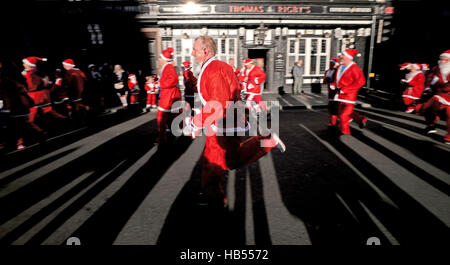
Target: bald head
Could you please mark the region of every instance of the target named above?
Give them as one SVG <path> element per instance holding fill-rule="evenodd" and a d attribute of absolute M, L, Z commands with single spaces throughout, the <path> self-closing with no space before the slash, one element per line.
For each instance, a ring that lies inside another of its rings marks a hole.
<path fill-rule="evenodd" d="M 215 56 L 217 48 L 216 44 L 213 38 L 209 36 L 200 36 L 195 39 L 194 48 L 193 46 L 192 54 L 195 58 L 196 63 L 202 63 L 214 56 Z"/>

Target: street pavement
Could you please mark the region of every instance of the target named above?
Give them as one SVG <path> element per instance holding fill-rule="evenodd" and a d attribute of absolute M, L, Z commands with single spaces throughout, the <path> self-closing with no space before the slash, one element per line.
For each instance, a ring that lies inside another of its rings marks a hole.
<path fill-rule="evenodd" d="M 450 166 L 448 162 L 450 147 L 442 142 L 445 126 L 442 121 L 438 122 L 438 133 L 430 136 L 424 135 L 424 117 L 371 107 L 359 102 L 356 109 L 370 118 L 365 129 L 351 124 L 352 135 L 341 136 L 334 130 L 327 129 L 326 99 L 324 95 L 263 95 L 264 100 L 278 100 L 283 109 L 280 113 L 280 135 L 288 148 L 284 154 L 275 149 L 255 163 L 229 172 L 224 181 L 229 205 L 225 210 L 212 210 L 197 205 L 197 196 L 200 179 L 200 158 L 204 144 L 204 137 L 193 140 L 185 137 L 177 138 L 172 146 L 158 149 L 153 143 L 156 136 L 156 116 L 154 112 L 124 116 L 112 114 L 93 127 L 82 128 L 22 151 L 6 154 L 0 175 L 0 244 L 65 244 L 69 237 L 78 237 L 83 245 L 154 245 L 206 246 L 223 245 L 365 245 L 369 238 L 377 237 L 383 245 L 448 244 L 450 219 Z"/>

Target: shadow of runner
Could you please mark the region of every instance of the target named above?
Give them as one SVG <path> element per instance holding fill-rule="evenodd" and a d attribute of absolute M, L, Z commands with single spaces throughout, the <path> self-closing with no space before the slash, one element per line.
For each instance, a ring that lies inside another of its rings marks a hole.
<path fill-rule="evenodd" d="M 153 146 L 153 140 L 156 135 L 155 133 L 156 121 L 151 121 L 124 133 L 114 138 L 102 145 L 69 163 L 53 171 L 16 191 L 8 195 L 0 201 L 1 206 L 4 211 L 2 214 L 2 223 L 18 214 L 82 175 L 87 172 L 92 171 L 92 174 L 59 197 L 48 205 L 41 209 L 30 218 L 1 239 L 1 244 L 10 243 L 12 242 L 43 219 L 104 175 L 106 173 L 118 167 L 99 182 L 87 192 L 68 206 L 52 220 L 41 230 L 30 239 L 29 244 L 36 244 L 40 243 L 44 240 L 63 223 L 99 193 L 118 178 L 126 169 L 134 164 L 147 150 Z"/>
<path fill-rule="evenodd" d="M 71 235 L 79 238 L 83 238 L 83 245 L 111 245 L 127 222 L 148 194 L 168 169 L 187 149 L 192 142 L 190 138 L 185 137 L 181 137 L 176 139 L 173 145 L 161 148 L 150 158 L 148 162 L 141 167 L 126 183 L 79 228 Z"/>

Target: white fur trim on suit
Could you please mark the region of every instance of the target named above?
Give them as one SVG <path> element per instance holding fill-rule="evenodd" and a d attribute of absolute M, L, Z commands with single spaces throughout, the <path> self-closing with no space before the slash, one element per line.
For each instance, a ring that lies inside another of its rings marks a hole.
<path fill-rule="evenodd" d="M 199 97 L 203 105 L 205 106 L 207 102 L 206 101 L 201 94 L 201 78 L 204 71 L 209 64 L 213 61 L 217 60 L 216 57 L 212 57 L 203 65 L 198 78 L 197 84 L 197 88 L 199 96 Z"/>
<path fill-rule="evenodd" d="M 161 58 L 167 61 L 171 61 L 174 59 L 170 59 L 166 57 L 161 53 L 160 56 Z"/>
<path fill-rule="evenodd" d="M 219 132 L 223 133 L 223 132 L 227 133 L 244 132 L 249 131 L 250 127 L 250 126 L 249 122 L 248 125 L 244 128 L 239 127 L 229 128 L 220 128 L 216 126 L 213 124 L 212 123 L 211 128 L 215 133 Z"/>
<path fill-rule="evenodd" d="M 450 102 L 449 102 L 445 99 L 442 97 L 438 95 L 435 95 L 434 98 L 438 99 L 438 100 L 440 103 L 445 105 L 450 106 Z"/>
<path fill-rule="evenodd" d="M 408 95 L 402 95 L 402 97 L 414 99 L 421 99 L 419 97 L 415 97 Z"/>

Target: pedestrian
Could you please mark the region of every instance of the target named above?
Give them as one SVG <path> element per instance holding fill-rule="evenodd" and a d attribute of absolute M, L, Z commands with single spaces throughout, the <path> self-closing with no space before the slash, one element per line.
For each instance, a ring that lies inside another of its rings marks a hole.
<path fill-rule="evenodd" d="M 52 88 L 50 93 L 54 110 L 59 113 L 65 116 L 69 115 L 68 105 L 67 104 L 69 100 L 67 89 L 65 86 L 62 86 L 62 81 L 64 76 L 62 70 L 58 68 L 58 69 L 55 70 L 54 76 L 54 80 Z"/>
<path fill-rule="evenodd" d="M 266 111 L 267 109 L 265 104 L 262 100 L 262 90 L 261 85 L 265 82 L 266 76 L 263 70 L 259 67 L 255 65 L 254 61 L 248 58 L 243 62 L 246 68 L 246 75 L 244 81 L 246 85 L 246 92 L 247 94 L 246 105 L 249 110 L 253 107 L 251 103 L 256 102 L 255 108 L 258 114 L 262 111 Z"/>
<path fill-rule="evenodd" d="M 73 60 L 69 58 L 62 62 L 63 67 L 66 71 L 64 77 L 62 81 L 62 86 L 64 86 L 67 91 L 69 99 L 70 107 L 71 118 L 75 121 L 79 122 L 83 122 L 84 117 L 89 107 L 82 102 L 83 98 L 82 97 L 87 79 L 86 75 L 79 68 L 75 68 L 75 64 Z"/>
<path fill-rule="evenodd" d="M 284 152 L 285 146 L 276 134 L 272 133 L 267 136 L 254 136 L 243 142 L 241 137 L 233 133 L 224 135 L 225 132 L 235 132 L 248 130 L 244 114 L 238 112 L 236 121 L 245 121 L 242 123 L 236 122 L 232 125 L 227 125 L 226 120 L 229 105 L 240 102 L 240 89 L 238 80 L 231 66 L 215 58 L 217 46 L 214 39 L 209 36 L 201 36 L 195 40 L 192 52 L 196 63 L 202 65 L 197 84 L 199 97 L 203 107 L 197 115 L 185 118 L 186 125 L 184 132 L 196 138 L 202 128 L 207 128 L 206 142 L 201 160 L 202 173 L 201 180 L 201 193 L 202 203 L 221 208 L 226 204 L 226 198 L 222 184 L 225 172 L 254 162 L 269 152 L 272 148 L 278 147 Z M 230 115 L 235 116 L 236 111 Z"/>
<path fill-rule="evenodd" d="M 330 127 L 338 125 L 337 124 L 337 115 L 338 105 L 339 105 L 334 99 L 336 92 L 335 88 L 334 90 L 330 88 L 331 86 L 335 81 L 336 71 L 339 66 L 339 58 L 332 58 L 330 61 L 329 69 L 325 71 L 324 76 L 323 83 L 327 84 L 328 92 L 328 106 L 329 118 L 329 122 L 328 126 Z"/>
<path fill-rule="evenodd" d="M 161 66 L 160 75 L 158 81 L 160 89 L 160 99 L 158 104 L 157 121 L 159 134 L 157 139 L 157 143 L 162 144 L 168 144 L 167 132 L 171 130 L 170 129 L 171 122 L 175 116 L 176 116 L 182 111 L 181 107 L 177 109 L 171 107 L 177 101 L 181 101 L 181 93 L 178 87 L 178 75 L 172 63 L 173 59 L 173 48 L 169 47 L 160 54 L 159 62 L 160 68 Z"/>
<path fill-rule="evenodd" d="M 410 71 L 406 76 L 406 79 L 402 79 L 401 82 L 407 86 L 402 95 L 404 104 L 407 108 L 405 112 L 410 113 L 414 112 L 416 104 L 416 101 L 420 99 L 422 95 L 424 88 L 425 77 L 421 71 L 422 65 L 415 63 L 408 65 L 407 69 Z"/>
<path fill-rule="evenodd" d="M 126 86 L 127 82 L 128 75 L 122 67 L 122 66 L 118 64 L 114 66 L 114 75 L 115 73 L 113 84 L 114 82 L 114 87 L 116 91 L 116 93 L 119 98 L 123 108 L 124 108 L 128 106 L 128 98 L 127 100 L 128 94 L 128 87 Z"/>
<path fill-rule="evenodd" d="M 303 92 L 304 94 L 303 85 L 303 79 L 304 71 L 303 60 L 300 59 L 293 67 L 292 70 L 292 74 L 294 78 L 294 83 L 293 87 L 292 94 L 300 94 L 300 90 L 302 94 Z"/>
<path fill-rule="evenodd" d="M 28 95 L 33 99 L 34 105 L 30 109 L 29 121 L 29 125 L 33 128 L 39 138 L 42 138 L 47 132 L 38 126 L 35 122 L 38 117 L 43 116 L 47 116 L 52 117 L 56 119 L 65 119 L 68 118 L 54 111 L 51 105 L 50 90 L 50 83 L 49 78 L 45 74 L 38 70 L 37 65 L 38 61 L 47 61 L 47 58 L 32 57 L 28 57 L 22 60 L 23 64 L 24 70 L 23 74 L 26 80 Z"/>
<path fill-rule="evenodd" d="M 128 88 L 130 91 L 130 104 L 133 105 L 138 105 L 139 103 L 139 97 L 140 89 L 135 74 L 129 74 L 128 79 Z"/>
<path fill-rule="evenodd" d="M 147 96 L 146 107 L 148 111 L 150 108 L 155 109 L 156 107 L 156 103 L 157 95 L 159 91 L 157 87 L 156 88 L 155 80 L 156 76 L 146 76 L 146 78 L 145 89 L 147 93 Z"/>
<path fill-rule="evenodd" d="M 426 132 L 428 134 L 437 132 L 435 124 L 439 116 L 447 122 L 447 132 L 444 137 L 444 141 L 446 144 L 450 144 L 450 77 L 450 49 L 440 55 L 440 59 L 437 66 L 433 67 L 426 79 L 425 84 L 425 91 L 432 91 L 432 97 L 423 104 L 416 105 L 418 112 L 424 114 L 427 123 Z"/>
<path fill-rule="evenodd" d="M 339 102 L 338 110 L 339 128 L 342 134 L 350 134 L 350 130 L 349 126 L 351 121 L 353 120 L 358 123 L 361 128 L 365 127 L 367 121 L 366 117 L 354 111 L 354 106 L 356 102 L 359 89 L 366 83 L 362 70 L 353 61 L 354 56 L 360 56 L 360 53 L 355 49 L 346 49 L 340 56 L 340 60 L 341 64 L 336 71 L 336 75 L 334 84 L 330 86 L 330 89 L 336 90 L 336 94 L 333 100 Z"/>
<path fill-rule="evenodd" d="M 88 106 L 92 106 L 93 110 L 100 112 L 104 111 L 105 107 L 105 96 L 102 84 L 102 77 L 101 73 L 97 69 L 96 64 L 91 64 L 88 66 L 87 83 L 87 93 Z"/>
<path fill-rule="evenodd" d="M 192 70 L 191 62 L 183 62 L 182 64 L 184 69 L 183 73 L 184 85 L 185 87 L 184 92 L 184 96 L 185 100 L 189 105 L 192 110 L 194 107 L 194 98 L 195 94 L 197 91 L 197 80 L 194 76 Z"/>
<path fill-rule="evenodd" d="M 34 103 L 32 98 L 28 94 L 26 86 L 20 80 L 21 78 L 17 75 L 19 71 L 11 61 L 0 61 L 0 115 L 1 119 L 0 126 L 1 134 L 0 145 L 3 145 L 3 150 L 15 149 L 20 150 L 26 147 L 25 146 L 24 137 L 26 137 L 28 133 L 35 133 L 36 131 L 29 119 L 31 109 Z"/>

